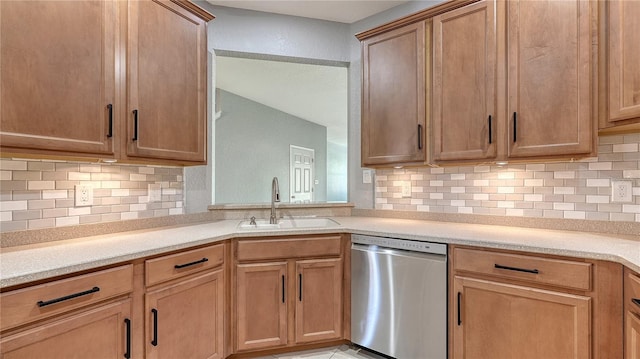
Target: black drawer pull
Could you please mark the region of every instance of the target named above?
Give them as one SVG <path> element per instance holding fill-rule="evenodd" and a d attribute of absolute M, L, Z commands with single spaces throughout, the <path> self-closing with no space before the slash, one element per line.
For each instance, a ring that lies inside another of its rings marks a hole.
<path fill-rule="evenodd" d="M 457 324 L 459 327 L 462 323 L 461 314 L 461 300 L 462 294 L 463 293 L 459 292 L 457 294 Z"/>
<path fill-rule="evenodd" d="M 124 354 L 124 358 L 129 359 L 130 359 L 131 355 L 131 323 L 130 319 L 126 318 L 124 319 L 126 330 L 126 350 Z"/>
<path fill-rule="evenodd" d="M 492 117 L 493 116 L 489 115 L 488 120 L 488 143 L 491 144 L 492 144 Z"/>
<path fill-rule="evenodd" d="M 113 137 L 113 105 L 111 104 L 107 105 L 107 106 L 109 113 L 109 127 L 107 135 L 108 139 L 109 138 Z"/>
<path fill-rule="evenodd" d="M 631 301 L 638 306 L 640 306 L 640 299 L 636 298 L 632 298 Z"/>
<path fill-rule="evenodd" d="M 302 274 L 299 274 L 299 301 L 302 301 Z"/>
<path fill-rule="evenodd" d="M 518 113 L 514 112 L 513 117 L 513 142 L 515 143 L 517 139 L 517 114 Z"/>
<path fill-rule="evenodd" d="M 82 296 L 94 293 L 100 291 L 100 287 L 93 287 L 92 289 L 58 298 L 46 301 L 38 301 L 37 303 L 38 307 L 42 307 L 57 303 L 68 300 L 76 298 Z"/>
<path fill-rule="evenodd" d="M 536 269 L 526 269 L 514 267 L 505 266 L 497 264 L 496 264 L 493 266 L 497 269 L 501 269 L 515 271 L 529 273 L 535 274 L 539 274 L 539 271 Z"/>
<path fill-rule="evenodd" d="M 282 303 L 285 303 L 285 277 L 286 276 L 282 275 Z"/>
<path fill-rule="evenodd" d="M 194 265 L 204 263 L 208 261 L 208 258 L 205 257 L 200 260 L 184 264 L 176 265 L 174 267 L 175 269 L 179 269 Z"/>
<path fill-rule="evenodd" d="M 418 124 L 418 149 L 421 150 L 423 145 L 422 144 L 422 125 L 420 124 Z"/>
<path fill-rule="evenodd" d="M 157 346 L 158 344 L 158 310 L 154 308 L 155 309 L 151 309 L 151 311 L 153 315 L 153 338 L 151 342 L 152 346 Z"/>
<path fill-rule="evenodd" d="M 134 135 L 132 139 L 132 141 L 137 141 L 138 139 L 138 110 L 136 109 L 137 110 L 133 110 L 134 122 Z"/>

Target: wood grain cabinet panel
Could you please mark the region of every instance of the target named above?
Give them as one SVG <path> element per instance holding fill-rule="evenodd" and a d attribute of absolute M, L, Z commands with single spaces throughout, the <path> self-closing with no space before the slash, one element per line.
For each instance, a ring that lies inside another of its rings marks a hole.
<path fill-rule="evenodd" d="M 426 158 L 426 76 L 426 53 L 425 49 L 426 33 L 429 24 L 423 21 L 394 30 L 362 41 L 363 74 L 362 91 L 362 166 L 386 165 L 395 163 L 424 162 Z"/>
<path fill-rule="evenodd" d="M 453 358 L 518 358 L 527 359 L 550 358 L 582 358 L 586 359 L 591 357 L 590 326 L 591 298 L 587 297 L 500 283 L 496 282 L 455 276 L 454 291 L 458 294 L 456 306 L 457 310 L 457 323 L 450 323 L 454 326 L 453 333 L 454 347 Z"/>
<path fill-rule="evenodd" d="M 206 21 L 173 2 L 152 0 L 152 1 L 129 1 L 128 65 L 129 65 L 127 128 L 128 137 L 127 155 L 135 157 L 143 157 L 202 162 L 206 162 L 206 74 L 207 60 L 206 37 Z"/>
<path fill-rule="evenodd" d="M 636 19 L 640 18 L 640 1 L 624 1 L 603 1 L 600 8 L 601 43 L 601 78 L 601 91 L 604 95 L 601 99 L 601 107 L 605 110 L 600 112 L 600 128 L 604 128 L 621 125 L 640 123 L 640 22 Z"/>
<path fill-rule="evenodd" d="M 296 269 L 298 284 L 298 297 L 296 301 L 295 315 L 296 321 L 296 343 L 303 343 L 329 339 L 340 339 L 342 335 L 342 303 L 343 299 L 342 288 L 342 259 L 305 260 L 296 262 Z"/>
<path fill-rule="evenodd" d="M 116 46 L 116 1 L 0 1 L 0 140 L 3 150 L 14 151 L 18 149 L 47 150 L 62 154 L 71 153 L 96 154 L 102 157 L 112 157 L 114 153 L 114 140 L 109 134 L 118 135 L 110 130 L 110 114 L 116 101 L 115 74 Z"/>
<path fill-rule="evenodd" d="M 224 275 L 222 270 L 217 270 L 194 276 L 149 292 L 145 296 L 146 305 L 145 320 L 146 325 L 145 336 L 146 358 L 188 358 L 217 359 L 224 358 L 224 333 Z"/>
<path fill-rule="evenodd" d="M 627 311 L 625 321 L 626 319 L 625 338 L 625 359 L 640 359 L 640 315 Z"/>
<path fill-rule="evenodd" d="M 260 349 L 287 345 L 287 299 L 287 262 L 272 262 L 270 263 L 246 264 L 237 264 L 236 269 L 236 296 L 237 346 L 237 350 Z"/>
<path fill-rule="evenodd" d="M 41 325 L 32 329 L 23 331 L 9 336 L 3 336 L 0 340 L 0 356 L 4 359 L 44 358 L 51 359 L 82 358 L 116 359 L 129 357 L 131 345 L 130 319 L 131 311 L 131 299 L 100 306 L 93 309 Z"/>
<path fill-rule="evenodd" d="M 496 158 L 497 122 L 495 97 L 496 65 L 496 36 L 495 1 L 488 0 L 472 4 L 456 10 L 434 17 L 433 22 L 433 92 L 432 119 L 433 157 L 436 162 L 451 160 L 474 160 Z"/>
<path fill-rule="evenodd" d="M 592 65 L 591 2 L 587 0 L 559 1 L 548 0 L 534 1 L 507 1 L 507 70 L 508 158 L 515 158 L 578 155 L 586 155 L 592 153 L 594 140 L 594 125 L 592 113 Z"/>

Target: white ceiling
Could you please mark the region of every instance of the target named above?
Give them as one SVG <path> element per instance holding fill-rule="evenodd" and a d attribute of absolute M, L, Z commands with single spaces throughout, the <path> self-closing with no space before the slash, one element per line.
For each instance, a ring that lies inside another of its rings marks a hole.
<path fill-rule="evenodd" d="M 278 1 L 264 0 L 260 1 L 230 0 L 206 0 L 211 4 L 215 5 L 259 11 L 327 20 L 349 24 L 386 10 L 409 1 L 409 0 L 331 0 L 326 1 L 310 0 L 290 0 Z"/>
<path fill-rule="evenodd" d="M 327 127 L 327 140 L 336 144 L 347 145 L 347 116 L 348 108 L 347 97 L 347 68 L 341 67 L 325 66 L 240 58 L 216 56 L 216 87 L 295 116 Z M 224 114 L 224 103 L 220 103 L 221 110 Z"/>

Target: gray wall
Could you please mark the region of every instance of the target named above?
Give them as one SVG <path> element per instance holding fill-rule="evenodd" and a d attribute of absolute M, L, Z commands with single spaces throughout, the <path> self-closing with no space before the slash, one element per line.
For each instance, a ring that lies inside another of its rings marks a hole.
<path fill-rule="evenodd" d="M 216 158 L 215 179 L 216 203 L 254 203 L 269 202 L 271 197 L 271 182 L 273 177 L 278 177 L 282 202 L 289 202 L 289 170 L 290 144 L 315 149 L 315 179 L 320 182 L 315 187 L 315 201 L 326 201 L 327 177 L 327 150 L 326 127 L 310 122 L 220 89 L 219 103 L 221 110 L 221 117 L 216 120 L 215 149 Z"/>

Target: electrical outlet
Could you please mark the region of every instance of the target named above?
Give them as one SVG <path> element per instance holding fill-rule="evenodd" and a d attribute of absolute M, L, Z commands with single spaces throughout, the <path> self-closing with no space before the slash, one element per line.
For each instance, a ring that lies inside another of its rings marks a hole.
<path fill-rule="evenodd" d="M 632 202 L 632 181 L 612 181 L 612 191 L 611 202 Z"/>
<path fill-rule="evenodd" d="M 148 184 L 148 194 L 149 202 L 159 202 L 162 200 L 161 191 L 161 185 L 159 184 Z"/>
<path fill-rule="evenodd" d="M 412 190 L 411 182 L 409 181 L 403 181 L 402 184 L 401 189 L 402 187 L 402 198 L 411 198 Z"/>
<path fill-rule="evenodd" d="M 85 206 L 89 206 L 93 205 L 93 189 L 91 186 L 81 185 L 75 185 L 75 206 L 78 207 Z"/>

